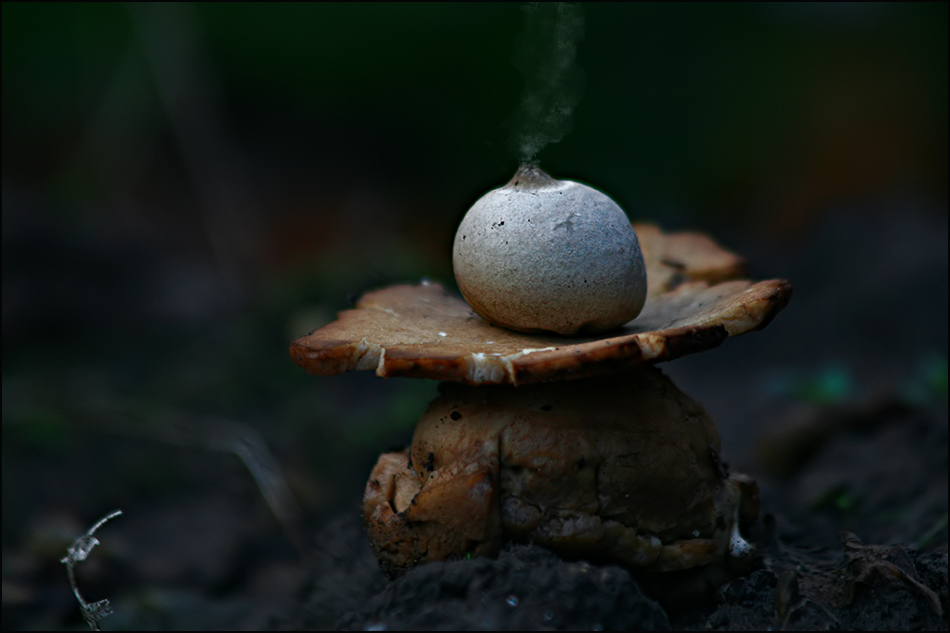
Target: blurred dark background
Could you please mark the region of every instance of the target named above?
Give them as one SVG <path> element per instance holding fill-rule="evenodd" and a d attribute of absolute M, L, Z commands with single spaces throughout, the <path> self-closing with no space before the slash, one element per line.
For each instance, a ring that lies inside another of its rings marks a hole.
<path fill-rule="evenodd" d="M 127 514 L 102 529 L 103 551 L 86 562 L 85 586 L 125 605 L 112 626 L 202 627 L 266 622 L 256 606 L 287 598 L 311 532 L 333 512 L 355 507 L 376 453 L 405 440 L 436 386 L 428 381 L 379 380 L 370 375 L 310 378 L 286 354 L 289 341 L 329 321 L 365 289 L 426 276 L 453 286 L 450 248 L 457 222 L 479 195 L 506 182 L 517 166 L 506 141 L 524 79 L 510 62 L 525 21 L 516 4 L 143 5 L 3 4 L 3 628 L 81 626 L 59 558 L 72 539 L 117 506 Z M 570 135 L 540 153 L 541 166 L 555 177 L 581 180 L 608 192 L 635 219 L 706 231 L 749 258 L 752 275 L 790 277 L 797 296 L 769 329 L 668 368 L 687 391 L 706 403 L 722 427 L 726 448 L 750 462 L 762 410 L 782 403 L 835 401 L 889 391 L 947 407 L 947 3 L 584 5 L 586 26 L 578 58 L 587 80 Z"/>

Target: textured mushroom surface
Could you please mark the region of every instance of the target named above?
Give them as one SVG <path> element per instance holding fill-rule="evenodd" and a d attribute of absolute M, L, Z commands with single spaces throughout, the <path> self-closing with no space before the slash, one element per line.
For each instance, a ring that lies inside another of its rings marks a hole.
<path fill-rule="evenodd" d="M 580 556 L 659 571 L 678 570 L 725 561 L 728 552 L 741 557 L 731 539 L 749 549 L 737 531 L 743 494 L 755 485 L 741 476 L 727 476 L 719 461 L 719 436 L 707 412 L 653 367 L 563 384 L 473 387 L 447 383 L 417 424 L 410 451 L 383 454 L 370 476 L 364 498 L 364 517 L 372 545 L 385 569 L 393 574 L 426 560 L 440 560 L 452 555 L 492 555 L 509 539 L 530 541 L 567 556 Z M 751 520 L 758 511 L 750 494 L 742 519 Z"/>
<path fill-rule="evenodd" d="M 646 304 L 638 317 L 612 332 L 581 338 L 522 333 L 492 325 L 477 315 L 463 299 L 430 282 L 389 287 L 365 294 L 352 310 L 342 311 L 337 320 L 295 341 L 289 349 L 294 360 L 311 374 L 330 375 L 352 370 L 374 370 L 380 377 L 421 377 L 472 384 L 523 384 L 580 378 L 669 360 L 717 346 L 729 337 L 764 327 L 787 304 L 792 290 L 785 280 L 752 281 L 740 278 L 745 270 L 742 260 L 705 236 L 697 233 L 664 234 L 653 225 L 635 225 L 647 268 L 648 292 Z"/>

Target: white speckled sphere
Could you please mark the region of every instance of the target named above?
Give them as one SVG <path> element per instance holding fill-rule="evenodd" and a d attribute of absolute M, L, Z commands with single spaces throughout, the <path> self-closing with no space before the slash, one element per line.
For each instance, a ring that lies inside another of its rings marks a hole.
<path fill-rule="evenodd" d="M 484 195 L 471 207 L 460 224 L 454 241 L 453 262 L 457 284 L 467 302 L 484 318 L 497 325 L 524 332 L 550 331 L 565 335 L 583 335 L 612 330 L 637 316 L 643 308 L 647 290 L 646 269 L 635 231 L 622 209 L 609 196 L 578 182 L 554 180 L 535 165 L 522 165 L 509 183 Z"/>

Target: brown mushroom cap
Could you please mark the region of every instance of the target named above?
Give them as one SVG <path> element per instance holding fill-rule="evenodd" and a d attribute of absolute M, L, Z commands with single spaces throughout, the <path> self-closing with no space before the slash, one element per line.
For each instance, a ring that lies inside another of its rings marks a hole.
<path fill-rule="evenodd" d="M 471 385 L 494 384 L 523 384 L 579 378 L 670 360 L 717 346 L 729 337 L 764 327 L 787 304 L 792 290 L 787 281 L 775 279 L 756 283 L 738 277 L 744 273 L 744 261 L 698 233 L 665 234 L 653 225 L 635 225 L 647 268 L 648 294 L 646 305 L 638 317 L 610 333 L 581 338 L 521 333 L 493 326 L 476 314 L 463 300 L 434 283 L 395 286 L 367 293 L 358 302 L 355 309 L 342 312 L 336 321 L 294 341 L 290 349 L 292 358 L 311 374 L 330 375 L 353 370 L 375 370 L 380 377 L 415 377 L 462 382 Z"/>
<path fill-rule="evenodd" d="M 410 452 L 384 454 L 371 474 L 364 499 L 364 516 L 372 544 L 384 568 L 393 574 L 424 560 L 438 560 L 454 555 L 495 553 L 505 539 L 529 540 L 565 555 L 590 557 L 661 571 L 708 564 L 724 559 L 739 502 L 738 484 L 727 478 L 718 461 L 719 436 L 705 409 L 680 391 L 655 368 L 644 369 L 564 384 L 480 387 L 444 384 L 441 396 L 432 402 L 416 427 Z"/>

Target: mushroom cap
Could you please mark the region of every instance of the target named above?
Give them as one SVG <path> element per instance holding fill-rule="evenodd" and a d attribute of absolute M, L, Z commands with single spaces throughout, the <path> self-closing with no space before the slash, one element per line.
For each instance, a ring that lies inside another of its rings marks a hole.
<path fill-rule="evenodd" d="M 643 259 L 635 231 L 623 210 L 608 195 L 581 183 L 553 179 L 535 165 L 522 165 L 509 183 L 482 196 L 467 212 L 457 230 L 453 250 L 453 264 L 459 291 L 476 312 L 491 323 L 524 332 L 553 332 L 565 335 L 609 331 L 635 318 L 643 308 L 647 290 L 647 279 Z"/>
<path fill-rule="evenodd" d="M 331 375 L 353 370 L 374 370 L 381 377 L 418 377 L 474 384 L 523 384 L 581 378 L 665 361 L 716 347 L 727 338 L 765 327 L 789 301 L 792 289 L 786 280 L 776 279 L 756 283 L 742 278 L 745 263 L 738 256 L 725 250 L 705 235 L 694 233 L 665 234 L 653 225 L 637 224 L 636 229 L 647 270 L 648 288 L 646 303 L 638 317 L 609 333 L 570 339 L 553 334 L 522 333 L 494 326 L 475 313 L 463 299 L 426 280 L 417 285 L 397 285 L 365 294 L 352 309 L 340 313 L 337 320 L 296 340 L 290 347 L 291 358 L 311 374 Z"/>
<path fill-rule="evenodd" d="M 451 555 L 492 554 L 508 539 L 529 540 L 567 556 L 580 556 L 662 571 L 680 569 L 724 561 L 736 521 L 740 520 L 741 483 L 725 473 L 719 461 L 719 436 L 708 413 L 653 367 L 564 384 L 476 387 L 444 383 L 441 396 L 431 403 L 417 425 L 410 452 L 383 454 L 371 475 L 364 496 L 364 516 L 373 546 L 384 568 L 393 573 L 425 560 L 439 560 Z"/>

